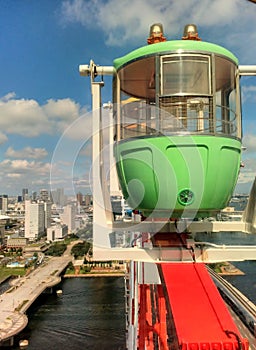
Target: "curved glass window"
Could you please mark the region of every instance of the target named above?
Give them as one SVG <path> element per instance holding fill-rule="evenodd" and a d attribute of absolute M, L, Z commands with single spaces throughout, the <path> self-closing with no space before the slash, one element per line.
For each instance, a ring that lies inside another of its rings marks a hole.
<path fill-rule="evenodd" d="M 161 57 L 161 95 L 187 94 L 194 95 L 207 95 L 211 94 L 210 65 L 210 56 L 188 55 L 169 55 Z"/>
<path fill-rule="evenodd" d="M 158 55 L 142 58 L 127 64 L 119 70 L 116 78 L 119 86 L 117 94 L 121 105 L 115 115 L 119 115 L 120 127 L 118 135 L 122 138 L 138 137 L 146 135 L 181 133 L 191 133 L 219 135 L 224 135 L 228 137 L 241 137 L 240 106 L 239 90 L 236 64 L 223 56 L 219 56 L 215 54 L 191 53 L 173 53 L 166 55 Z"/>
<path fill-rule="evenodd" d="M 131 63 L 122 68 L 118 73 L 120 79 L 121 91 L 127 95 L 127 96 L 145 99 L 149 101 L 150 100 L 155 100 L 155 56 L 151 57 L 147 57 Z"/>
<path fill-rule="evenodd" d="M 236 68 L 234 64 L 226 59 L 225 58 L 216 56 L 215 61 L 215 68 L 216 90 L 216 111 L 215 115 L 216 121 L 216 133 L 218 133 L 235 136 L 241 137 L 241 131 L 239 125 L 237 106 L 239 100 L 237 95 L 236 82 Z"/>

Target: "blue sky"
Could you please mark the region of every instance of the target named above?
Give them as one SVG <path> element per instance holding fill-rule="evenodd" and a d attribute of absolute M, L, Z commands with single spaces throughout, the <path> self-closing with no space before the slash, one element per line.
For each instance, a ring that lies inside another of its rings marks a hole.
<path fill-rule="evenodd" d="M 89 64 L 90 58 L 100 65 L 112 65 L 113 60 L 146 43 L 150 25 L 156 22 L 163 22 L 165 35 L 168 40 L 182 38 L 184 24 L 196 22 L 201 39 L 224 46 L 238 57 L 240 64 L 256 64 L 256 32 L 253 27 L 256 22 L 256 5 L 245 0 L 137 0 L 33 0 L 0 0 L 0 167 L 0 193 L 15 195 L 21 194 L 22 188 L 28 188 L 30 193 L 41 188 L 50 188 L 50 170 L 53 156 L 63 143 L 64 133 L 66 158 L 58 159 L 54 158 L 54 174 L 51 187 L 55 188 L 65 186 L 67 192 L 80 190 L 84 193 L 90 192 L 89 175 L 90 165 L 88 137 L 89 133 L 91 102 L 90 82 L 88 78 L 79 76 L 78 64 Z M 241 172 L 236 192 L 247 193 L 256 174 L 256 125 L 255 121 L 256 101 L 256 77 L 242 78 L 244 144 L 248 149 L 242 154 L 245 167 Z M 103 92 L 103 103 L 111 100 L 111 79 L 106 77 Z M 88 145 L 74 161 L 74 155 L 84 142 Z M 81 125 L 77 122 L 82 114 L 87 116 Z M 75 143 L 75 152 L 70 150 Z M 75 186 L 71 180 L 75 177 Z"/>

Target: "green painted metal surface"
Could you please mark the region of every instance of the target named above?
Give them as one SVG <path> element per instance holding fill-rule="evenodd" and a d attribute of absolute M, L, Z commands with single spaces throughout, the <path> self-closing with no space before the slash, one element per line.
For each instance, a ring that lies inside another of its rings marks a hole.
<path fill-rule="evenodd" d="M 202 217 L 207 216 L 227 206 L 236 184 L 240 166 L 241 142 L 235 139 L 216 136 L 186 135 L 180 136 L 165 136 L 136 138 L 122 141 L 116 144 L 115 153 L 118 174 L 123 193 L 129 204 L 133 209 L 140 209 L 145 216 L 178 217 L 182 216 L 187 217 L 193 216 Z"/>
<path fill-rule="evenodd" d="M 118 58 L 114 60 L 114 66 L 117 71 L 123 66 L 130 62 L 147 56 L 158 55 L 166 53 L 176 52 L 180 53 L 185 52 L 192 52 L 196 51 L 198 53 L 213 53 L 224 56 L 228 58 L 237 64 L 238 64 L 238 60 L 234 54 L 228 50 L 218 45 L 202 41 L 184 40 L 176 40 L 172 41 L 168 41 L 149 45 L 141 47 L 133 51 L 122 57 Z"/>

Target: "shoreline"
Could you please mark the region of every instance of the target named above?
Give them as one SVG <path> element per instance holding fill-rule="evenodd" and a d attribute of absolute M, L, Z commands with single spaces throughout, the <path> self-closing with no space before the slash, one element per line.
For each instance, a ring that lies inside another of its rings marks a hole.
<path fill-rule="evenodd" d="M 121 277 L 125 276 L 125 272 L 113 272 L 107 271 L 109 272 L 90 272 L 83 274 L 74 274 L 76 273 L 70 274 L 64 274 L 63 277 L 66 278 L 77 278 L 82 277 L 80 278 L 97 277 Z M 220 265 L 220 271 L 216 272 L 221 276 L 229 276 L 233 275 L 234 276 L 245 275 L 245 273 L 239 269 L 229 262 L 225 262 L 221 267 Z"/>
<path fill-rule="evenodd" d="M 97 277 L 124 277 L 125 275 L 125 273 L 114 273 L 108 272 L 110 273 L 95 273 L 77 274 L 64 274 L 63 277 L 66 278 L 78 278 Z"/>
<path fill-rule="evenodd" d="M 218 272 L 219 275 L 224 276 L 228 276 L 232 275 L 236 276 L 241 275 L 245 275 L 245 273 L 244 272 L 240 270 L 232 264 L 229 262 L 227 262 L 220 267 L 221 271 L 222 272 Z"/>

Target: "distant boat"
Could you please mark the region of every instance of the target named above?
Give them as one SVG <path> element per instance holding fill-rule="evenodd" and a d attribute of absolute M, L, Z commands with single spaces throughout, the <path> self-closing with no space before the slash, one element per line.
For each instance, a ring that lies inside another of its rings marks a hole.
<path fill-rule="evenodd" d="M 29 341 L 25 339 L 24 340 L 20 340 L 19 343 L 20 350 L 21 349 L 26 349 L 28 347 L 29 343 Z"/>
<path fill-rule="evenodd" d="M 61 293 L 63 293 L 61 289 L 60 289 L 56 291 L 57 295 L 59 295 L 59 296 L 63 294 Z"/>

